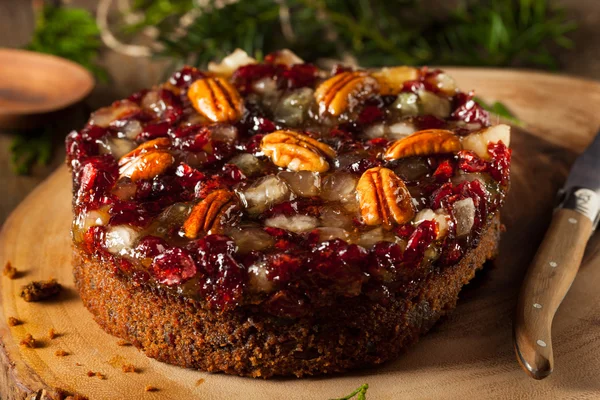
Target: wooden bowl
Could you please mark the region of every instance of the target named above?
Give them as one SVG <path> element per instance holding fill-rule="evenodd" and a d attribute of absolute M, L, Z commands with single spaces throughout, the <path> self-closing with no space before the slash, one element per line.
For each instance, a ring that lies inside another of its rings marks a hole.
<path fill-rule="evenodd" d="M 30 127 L 37 121 L 42 120 L 36 116 L 65 108 L 81 100 L 91 92 L 95 84 L 93 76 L 81 66 L 72 62 L 55 56 L 22 50 L 10 49 L 0 49 L 0 128 L 13 128 Z"/>

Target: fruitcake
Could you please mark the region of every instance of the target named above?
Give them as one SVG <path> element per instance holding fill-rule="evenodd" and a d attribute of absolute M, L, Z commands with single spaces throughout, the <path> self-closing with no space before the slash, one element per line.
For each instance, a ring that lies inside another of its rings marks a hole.
<path fill-rule="evenodd" d="M 67 159 L 73 177 L 73 265 L 76 285 L 84 304 L 104 330 L 135 345 L 152 358 L 184 367 L 255 377 L 318 375 L 343 371 L 393 360 L 455 306 L 460 290 L 497 252 L 500 228 L 499 214 L 510 183 L 510 126 L 490 124 L 489 114 L 469 94 L 459 90 L 450 75 L 438 69 L 399 66 L 376 69 L 353 68 L 337 65 L 327 71 L 304 62 L 287 49 L 267 55 L 260 63 L 239 49 L 219 63 L 211 63 L 206 71 L 187 66 L 174 73 L 166 82 L 95 111 L 82 129 L 70 133 L 66 139 Z"/>

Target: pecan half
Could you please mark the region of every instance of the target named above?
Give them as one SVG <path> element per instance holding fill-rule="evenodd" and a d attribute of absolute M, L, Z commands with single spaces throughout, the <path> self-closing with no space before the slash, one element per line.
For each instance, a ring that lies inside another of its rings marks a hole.
<path fill-rule="evenodd" d="M 405 66 L 393 67 L 383 68 L 372 73 L 372 75 L 378 82 L 380 86 L 380 94 L 385 95 L 396 95 L 402 91 L 404 82 L 418 79 L 419 75 L 419 71 L 417 68 Z"/>
<path fill-rule="evenodd" d="M 389 146 L 384 155 L 384 160 L 393 160 L 406 157 L 415 156 L 422 156 L 447 153 L 453 153 L 462 149 L 460 138 L 451 131 L 439 129 L 430 129 L 416 132 L 404 138 L 398 140 L 394 142 Z"/>
<path fill-rule="evenodd" d="M 208 77 L 196 81 L 189 86 L 188 96 L 193 106 L 198 112 L 214 122 L 234 122 L 240 119 L 243 111 L 243 101 L 236 89 L 227 80 L 217 77 Z"/>
<path fill-rule="evenodd" d="M 315 91 L 315 97 L 319 105 L 319 112 L 323 115 L 328 113 L 334 116 L 338 116 L 346 111 L 351 109 L 358 104 L 360 100 L 375 92 L 379 89 L 377 80 L 364 71 L 349 71 L 338 74 L 322 83 Z"/>
<path fill-rule="evenodd" d="M 261 149 L 266 156 L 270 157 L 273 163 L 277 166 L 287 168 L 294 171 L 301 171 L 326 172 L 329 168 L 329 164 L 326 157 L 333 158 L 336 156 L 336 152 L 328 145 L 303 134 L 288 130 L 281 130 L 269 134 L 263 137 L 261 144 Z"/>
<path fill-rule="evenodd" d="M 192 239 L 196 238 L 200 232 L 207 233 L 222 233 L 223 229 L 223 224 L 227 218 L 231 215 L 233 211 L 239 207 L 235 195 L 227 189 L 220 189 L 211 193 L 205 198 L 195 205 L 190 214 L 183 225 L 183 230 L 186 237 Z"/>
<path fill-rule="evenodd" d="M 130 178 L 133 182 L 144 179 L 150 179 L 163 173 L 176 161 L 173 156 L 168 150 L 170 143 L 169 138 L 159 138 L 143 143 L 135 149 L 121 158 L 119 161 L 119 170 L 120 178 L 126 177 Z"/>
<path fill-rule="evenodd" d="M 408 190 L 402 179 L 397 176 L 392 170 L 382 167 L 375 167 L 364 172 L 359 181 L 356 188 L 358 195 L 360 209 L 362 218 L 365 224 L 370 225 L 382 225 L 385 229 L 390 229 L 393 223 L 402 224 L 411 221 L 415 214 L 415 210 Z"/>

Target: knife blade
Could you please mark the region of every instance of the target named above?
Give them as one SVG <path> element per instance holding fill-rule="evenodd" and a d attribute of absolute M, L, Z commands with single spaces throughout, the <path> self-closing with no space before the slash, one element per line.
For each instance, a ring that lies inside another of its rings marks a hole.
<path fill-rule="evenodd" d="M 513 325 L 513 340 L 517 359 L 524 370 L 534 379 L 543 379 L 552 373 L 554 366 L 553 352 L 551 338 L 551 326 L 556 312 L 574 280 L 581 263 L 587 243 L 598 223 L 600 215 L 600 132 L 588 147 L 576 160 L 571 169 L 563 189 L 559 193 L 560 202 L 555 210 L 551 223 L 526 275 L 521 288 Z"/>

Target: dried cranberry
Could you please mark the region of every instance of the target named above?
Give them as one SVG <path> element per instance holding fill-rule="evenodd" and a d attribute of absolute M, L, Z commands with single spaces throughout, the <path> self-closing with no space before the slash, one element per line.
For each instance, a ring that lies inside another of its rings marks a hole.
<path fill-rule="evenodd" d="M 340 238 L 323 242 L 312 248 L 311 254 L 307 261 L 307 268 L 315 281 L 322 287 L 329 287 L 329 289 L 342 294 L 352 296 L 359 294 L 363 283 L 366 279 L 362 269 L 367 258 L 367 253 L 365 249 L 355 244 L 349 244 Z"/>
<path fill-rule="evenodd" d="M 396 281 L 402 278 L 400 274 L 402 270 L 402 262 L 403 260 L 401 248 L 395 243 L 383 242 L 379 242 L 374 245 L 369 254 L 368 271 L 375 279 L 385 282 L 391 282 Z"/>
<path fill-rule="evenodd" d="M 279 74 L 286 68 L 284 65 L 264 64 L 249 64 L 239 68 L 232 74 L 232 81 L 237 88 L 243 93 L 247 93 L 252 92 L 252 84 L 260 79 L 268 77 L 276 79 Z"/>
<path fill-rule="evenodd" d="M 83 243 L 85 250 L 90 254 L 96 254 L 102 251 L 106 233 L 106 228 L 102 226 L 91 226 L 87 231 L 84 236 Z"/>
<path fill-rule="evenodd" d="M 187 190 L 194 190 L 197 184 L 205 178 L 204 174 L 196 169 L 184 163 L 177 166 L 175 173 L 177 180 L 182 187 Z"/>
<path fill-rule="evenodd" d="M 139 91 L 134 93 L 127 98 L 127 100 L 128 100 L 135 103 L 139 105 L 144 96 L 150 91 L 146 89 L 143 89 Z"/>
<path fill-rule="evenodd" d="M 109 134 L 110 134 L 110 130 L 106 128 L 101 127 L 94 125 L 86 125 L 81 131 L 82 135 L 86 137 L 87 138 L 92 139 L 94 140 L 99 139 Z"/>
<path fill-rule="evenodd" d="M 318 70 L 314 65 L 310 64 L 295 64 L 288 69 L 282 72 L 282 78 L 285 80 L 287 88 L 293 89 L 297 88 L 306 87 L 310 87 L 314 86 L 317 76 Z"/>
<path fill-rule="evenodd" d="M 111 225 L 118 225 L 127 224 L 140 227 L 144 227 L 151 221 L 152 215 L 147 210 L 143 208 L 136 202 L 129 202 L 121 201 L 113 204 L 109 211 L 111 215 L 109 223 Z"/>
<path fill-rule="evenodd" d="M 281 284 L 289 282 L 301 268 L 303 263 L 300 258 L 284 253 L 278 253 L 270 257 L 268 265 L 268 279 Z"/>
<path fill-rule="evenodd" d="M 345 167 L 345 170 L 352 173 L 361 174 L 367 170 L 381 165 L 381 161 L 375 158 L 364 158 L 356 161 Z"/>
<path fill-rule="evenodd" d="M 262 214 L 261 218 L 268 218 L 272 216 L 282 214 L 288 216 L 299 215 L 297 214 L 305 215 L 309 215 L 318 217 L 320 214 L 320 207 L 323 203 L 320 197 L 308 197 L 304 198 L 298 198 L 293 200 L 280 203 L 273 206 Z"/>
<path fill-rule="evenodd" d="M 168 285 L 174 285 L 179 284 L 189 279 L 195 275 L 197 271 L 197 267 L 192 257 L 186 250 L 176 247 L 174 248 L 169 248 L 155 258 L 151 268 L 152 273 L 155 279 L 160 283 Z"/>
<path fill-rule="evenodd" d="M 181 100 L 172 92 L 166 89 L 160 89 L 158 93 L 159 97 L 164 103 L 166 107 L 162 114 L 162 120 L 167 122 L 171 124 L 176 124 L 183 115 L 183 106 Z"/>
<path fill-rule="evenodd" d="M 510 177 L 510 166 L 512 150 L 507 147 L 502 141 L 494 144 L 488 144 L 488 152 L 492 158 L 489 170 L 490 175 L 497 181 L 503 184 L 508 184 Z"/>
<path fill-rule="evenodd" d="M 418 266 L 421 262 L 424 256 L 425 251 L 430 244 L 435 240 L 436 234 L 436 224 L 432 221 L 424 221 L 419 224 L 409 239 L 408 243 L 403 255 L 404 262 L 410 266 Z"/>
<path fill-rule="evenodd" d="M 454 192 L 451 182 L 450 184 L 449 182 L 444 184 L 431 194 L 431 209 L 437 209 L 444 205 L 444 201 L 451 195 L 455 193 Z"/>
<path fill-rule="evenodd" d="M 169 82 L 173 85 L 181 89 L 187 90 L 192 83 L 197 80 L 205 77 L 206 75 L 201 71 L 196 68 L 188 66 L 184 66 L 181 70 L 176 72 L 170 77 Z"/>
<path fill-rule="evenodd" d="M 232 185 L 241 181 L 246 180 L 246 176 L 238 166 L 234 164 L 225 164 L 222 169 L 221 175 L 227 185 Z"/>
<path fill-rule="evenodd" d="M 136 138 L 136 140 L 141 141 L 145 141 L 168 136 L 171 128 L 171 124 L 167 122 L 161 122 L 157 123 L 147 124 L 142 131 Z"/>
<path fill-rule="evenodd" d="M 442 248 L 443 249 L 438 262 L 441 265 L 453 265 L 460 260 L 463 256 L 465 249 L 456 239 L 452 239 L 445 242 Z"/>
<path fill-rule="evenodd" d="M 413 118 L 413 122 L 419 130 L 434 129 L 440 129 L 446 127 L 446 122 L 443 120 L 436 117 L 432 115 L 420 115 L 422 116 L 417 116 Z"/>
<path fill-rule="evenodd" d="M 451 178 L 454 174 L 454 166 L 450 160 L 445 160 L 438 164 L 436 169 L 433 174 L 437 181 L 441 182 L 446 181 Z"/>
<path fill-rule="evenodd" d="M 245 147 L 245 151 L 252 154 L 255 154 L 261 151 L 260 146 L 260 144 L 264 135 L 258 134 L 253 136 L 246 142 Z"/>
<path fill-rule="evenodd" d="M 368 105 L 363 108 L 358 117 L 357 123 L 364 125 L 371 124 L 384 118 L 384 113 L 381 109 L 374 105 Z"/>
<path fill-rule="evenodd" d="M 209 194 L 214 191 L 218 189 L 223 188 L 226 186 L 223 179 L 220 177 L 215 175 L 207 179 L 198 182 L 195 188 L 195 198 L 205 198 Z"/>
<path fill-rule="evenodd" d="M 453 101 L 453 111 L 450 117 L 453 120 L 462 121 L 466 123 L 477 123 L 482 126 L 487 126 L 490 124 L 489 119 L 489 113 L 485 110 L 473 99 L 475 93 L 471 92 L 468 94 L 460 92 L 455 95 Z"/>
<path fill-rule="evenodd" d="M 81 167 L 76 176 L 75 181 L 79 183 L 77 194 L 77 199 L 78 203 L 84 204 L 89 208 L 96 208 L 101 205 L 101 200 L 115 183 L 118 172 L 118 168 L 115 159 L 109 155 L 91 157 L 87 159 L 82 163 Z"/>
<path fill-rule="evenodd" d="M 235 244 L 230 238 L 220 235 L 209 235 L 197 242 L 196 258 L 203 274 L 203 282 L 200 288 L 200 292 L 206 297 L 210 305 L 219 309 L 223 309 L 238 304 L 241 299 L 243 288 L 247 278 L 247 270 L 234 259 L 233 255 L 236 250 Z"/>
<path fill-rule="evenodd" d="M 177 142 L 179 147 L 184 150 L 187 150 L 193 152 L 199 152 L 203 151 L 208 152 L 212 152 L 213 148 L 211 140 L 211 130 L 207 127 L 202 127 L 196 131 L 195 129 L 196 134 L 191 134 L 190 135 L 191 131 L 187 131 L 188 135 L 183 137 Z"/>
<path fill-rule="evenodd" d="M 466 150 L 462 150 L 457 153 L 458 163 L 458 168 L 463 171 L 468 172 L 485 172 L 488 168 L 488 164 L 483 160 L 477 156 L 474 152 Z"/>
<path fill-rule="evenodd" d="M 165 252 L 169 247 L 168 243 L 163 239 L 156 236 L 149 235 L 142 238 L 137 245 L 135 249 L 136 253 L 146 258 L 153 258 Z"/>
<path fill-rule="evenodd" d="M 331 76 L 334 76 L 340 74 L 344 72 L 349 72 L 353 71 L 353 68 L 349 66 L 347 66 L 340 64 L 335 64 L 332 69 L 331 72 Z"/>
<path fill-rule="evenodd" d="M 67 157 L 73 168 L 76 169 L 79 167 L 79 163 L 83 161 L 87 157 L 98 154 L 98 144 L 94 141 L 88 140 L 87 137 L 76 131 L 73 131 L 68 134 L 65 141 L 65 145 Z"/>

